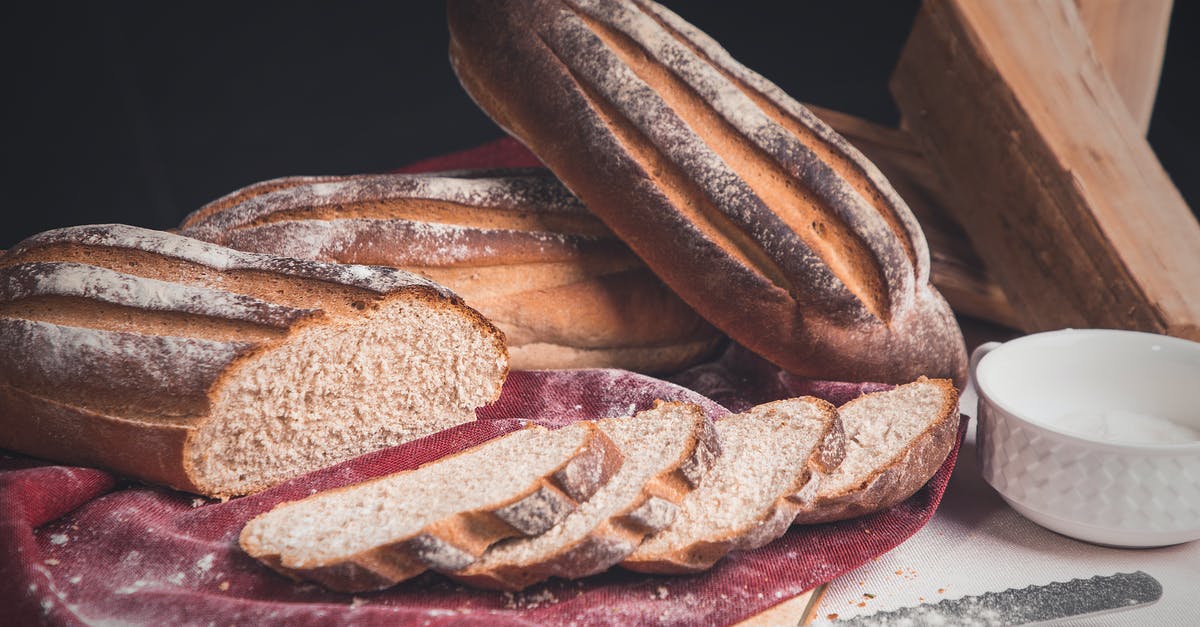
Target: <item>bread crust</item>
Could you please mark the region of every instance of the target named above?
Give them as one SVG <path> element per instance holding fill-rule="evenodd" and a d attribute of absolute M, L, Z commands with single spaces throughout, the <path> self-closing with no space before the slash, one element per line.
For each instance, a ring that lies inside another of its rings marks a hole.
<path fill-rule="evenodd" d="M 699 483 L 720 452 L 720 443 L 714 427 L 698 406 L 690 405 L 689 409 L 697 419 L 696 428 L 680 455 L 670 466 L 647 482 L 639 499 L 629 507 L 597 525 L 590 533 L 542 560 L 521 564 L 512 563 L 496 564 L 486 568 L 472 567 L 447 574 L 452 578 L 475 587 L 516 591 L 552 577 L 575 579 L 599 573 L 618 563 L 634 551 L 645 536 L 665 528 L 674 518 L 677 503 Z"/>
<path fill-rule="evenodd" d="M 513 368 L 617 367 L 651 373 L 675 372 L 712 354 L 722 336 L 658 279 L 564 187 L 544 169 L 458 171 L 449 173 L 362 175 L 343 177 L 293 177 L 255 184 L 213 202 L 190 215 L 181 226 L 183 234 L 243 250 L 342 263 L 367 263 L 410 269 L 448 286 L 500 327 L 507 335 Z"/>
<path fill-rule="evenodd" d="M 836 465 L 844 454 L 844 443 L 840 441 L 843 433 L 836 408 L 823 400 L 807 397 L 808 401 L 817 405 L 823 414 L 822 429 L 801 473 L 787 490 L 779 496 L 754 524 L 737 529 L 729 529 L 719 536 L 696 540 L 674 551 L 651 555 L 633 555 L 621 562 L 621 567 L 637 572 L 660 574 L 680 574 L 701 572 L 710 568 L 731 551 L 758 548 L 782 536 L 790 526 L 812 486 L 818 483 L 821 475 L 830 464 Z M 796 399 L 787 399 L 757 406 L 749 412 L 763 412 Z"/>
<path fill-rule="evenodd" d="M 922 432 L 884 464 L 875 467 L 871 473 L 855 485 L 832 494 L 819 494 L 804 505 L 793 521 L 798 524 L 814 524 L 849 519 L 885 510 L 907 499 L 924 485 L 939 469 L 957 441 L 960 416 L 958 409 L 958 394 L 951 381 L 943 379 L 931 380 L 922 377 L 916 383 L 931 383 L 937 385 L 943 393 L 943 403 Z M 839 407 L 839 412 L 860 401 L 861 397 Z"/>
<path fill-rule="evenodd" d="M 120 225 L 95 225 L 49 231 L 24 240 L 0 258 L 0 388 L 9 400 L 0 407 L 0 447 L 54 460 L 104 467 L 138 479 L 211 496 L 229 496 L 245 492 L 201 483 L 191 465 L 193 437 L 208 418 L 213 400 L 242 363 L 285 344 L 292 335 L 310 326 L 349 320 L 398 299 L 456 312 L 491 340 L 500 361 L 493 401 L 507 372 L 503 337 L 495 327 L 446 289 L 420 277 L 394 269 L 335 265 L 243 253 L 176 235 Z M 267 484 L 251 482 L 246 492 L 266 488 Z"/>
<path fill-rule="evenodd" d="M 478 0 L 449 1 L 452 65 L 472 97 L 496 121 L 523 142 L 669 285 L 702 315 L 733 338 L 791 372 L 819 378 L 902 383 L 923 375 L 965 378 L 966 347 L 949 307 L 928 283 L 928 250 L 914 217 L 872 164 L 799 104 L 733 60 L 715 44 L 665 10 L 649 2 L 522 0 L 498 6 Z"/>
<path fill-rule="evenodd" d="M 554 525 L 605 484 L 620 468 L 624 457 L 617 446 L 595 425 L 588 423 L 582 427 L 588 430 L 584 441 L 560 466 L 536 480 L 519 493 L 482 509 L 460 512 L 430 524 L 406 538 L 399 538 L 361 553 L 322 563 L 288 562 L 281 555 L 265 552 L 251 540 L 254 518 L 243 529 L 238 543 L 244 551 L 278 572 L 294 579 L 315 581 L 332 590 L 354 592 L 383 589 L 431 569 L 443 572 L 458 571 L 469 566 L 494 542 L 509 537 L 536 535 Z M 322 497 L 354 490 L 366 484 L 357 484 L 321 493 Z M 479 447 L 474 448 L 431 462 L 427 466 L 473 451 Z M 386 476 L 365 483 L 388 480 Z"/>

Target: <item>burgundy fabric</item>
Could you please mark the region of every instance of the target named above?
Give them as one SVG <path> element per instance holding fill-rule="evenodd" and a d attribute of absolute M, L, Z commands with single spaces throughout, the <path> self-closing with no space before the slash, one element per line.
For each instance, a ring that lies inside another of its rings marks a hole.
<path fill-rule="evenodd" d="M 497 403 L 478 411 L 478 421 L 297 478 L 265 492 L 221 503 L 170 490 L 131 483 L 104 471 L 52 465 L 0 452 L 0 623 L 25 624 L 78 624 L 108 622 L 123 624 L 457 624 L 722 624 L 738 621 L 858 566 L 903 542 L 929 520 L 941 499 L 957 456 L 957 446 L 931 481 L 910 499 L 888 511 L 843 523 L 793 527 L 784 537 L 759 550 L 732 554 L 706 573 L 689 576 L 652 576 L 616 569 L 577 582 L 552 581 L 515 594 L 468 589 L 438 575 L 429 573 L 385 591 L 350 595 L 284 579 L 239 551 L 236 540 L 245 521 L 281 502 L 416 466 L 519 428 L 525 420 L 557 427 L 575 420 L 624 415 L 651 406 L 656 399 L 698 402 L 715 419 L 757 403 L 808 393 L 839 404 L 862 393 L 888 388 L 882 385 L 817 382 L 793 378 L 734 344 L 718 359 L 674 376 L 673 383 L 619 370 L 512 372 Z M 530 165 L 531 154 L 513 140 L 501 140 L 466 153 L 425 162 L 425 169 Z"/>

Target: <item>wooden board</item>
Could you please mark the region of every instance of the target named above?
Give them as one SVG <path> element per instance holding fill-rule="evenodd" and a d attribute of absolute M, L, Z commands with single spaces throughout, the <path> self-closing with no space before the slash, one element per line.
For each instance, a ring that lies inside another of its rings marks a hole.
<path fill-rule="evenodd" d="M 826 585 L 822 585 L 786 600 L 740 622 L 733 627 L 764 627 L 809 625 L 815 617 L 815 612 L 826 589 Z"/>
<path fill-rule="evenodd" d="M 1082 20 L 1071 0 L 1029 0 L 1011 3 L 964 0 L 927 0 L 920 12 L 892 79 L 892 89 L 910 132 L 954 198 L 952 209 L 980 255 L 1009 297 L 1023 329 L 1030 331 L 1071 326 L 1126 328 L 1200 339 L 1200 227 L 1162 168 L 1092 49 Z"/>
<path fill-rule="evenodd" d="M 1145 134 L 1148 129 L 1160 78 L 1173 0 L 1074 0 L 1083 24 L 1089 35 L 1092 48 L 1141 132 Z"/>

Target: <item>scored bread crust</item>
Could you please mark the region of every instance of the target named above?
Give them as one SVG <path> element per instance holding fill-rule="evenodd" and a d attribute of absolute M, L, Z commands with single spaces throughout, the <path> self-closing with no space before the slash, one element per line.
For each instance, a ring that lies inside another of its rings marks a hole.
<path fill-rule="evenodd" d="M 951 381 L 943 379 L 931 380 L 922 377 L 916 382 L 887 391 L 874 393 L 869 396 L 888 395 L 911 385 L 922 384 L 936 385 L 942 393 L 942 403 L 934 413 L 928 416 L 926 427 L 905 446 L 896 452 L 884 463 L 876 466 L 852 486 L 830 493 L 817 492 L 814 498 L 807 502 L 793 521 L 798 524 L 810 524 L 839 521 L 885 510 L 905 500 L 922 487 L 939 469 L 957 441 L 960 416 L 958 409 L 958 394 Z M 864 397 L 858 397 L 839 408 L 839 413 L 844 413 L 847 408 L 862 402 Z"/>
<path fill-rule="evenodd" d="M 797 399 L 787 399 L 756 406 L 743 414 L 764 414 L 798 401 L 810 402 L 820 410 L 822 429 L 801 473 L 797 475 L 795 480 L 754 523 L 735 529 L 726 529 L 720 534 L 693 541 L 672 551 L 653 554 L 637 552 L 620 563 L 623 568 L 638 572 L 660 574 L 681 574 L 705 571 L 731 551 L 756 549 L 780 537 L 788 530 L 804 502 L 810 499 L 822 475 L 840 464 L 845 451 L 840 420 L 835 407 L 823 400 L 812 397 Z"/>
<path fill-rule="evenodd" d="M 710 355 L 722 336 L 656 278 L 654 274 L 544 168 L 503 170 L 468 170 L 438 173 L 305 177 L 289 177 L 254 184 L 213 201 L 187 217 L 181 225 L 182 234 L 242 250 L 330 262 L 386 265 L 410 270 L 448 286 L 502 329 L 507 336 L 512 366 L 518 369 L 550 369 L 574 367 L 617 367 L 651 373 L 676 371 Z"/>
<path fill-rule="evenodd" d="M 459 571 L 446 572 L 451 578 L 476 587 L 515 591 L 552 577 L 575 579 L 599 573 L 618 563 L 634 551 L 646 535 L 659 531 L 669 525 L 682 497 L 700 485 L 704 475 L 720 453 L 720 441 L 712 422 L 705 417 L 700 407 L 694 405 L 659 401 L 654 409 L 667 405 L 685 406 L 695 419 L 695 426 L 678 458 L 671 461 L 665 469 L 647 481 L 639 498 L 626 509 L 601 522 L 587 535 L 561 547 L 551 555 L 526 563 L 498 563 L 481 567 L 483 561 Z"/>
<path fill-rule="evenodd" d="M 608 0 L 518 0 L 500 5 L 482 0 L 450 0 L 451 62 L 463 85 L 484 111 L 525 144 L 668 284 L 708 320 L 741 343 L 794 373 L 823 378 L 901 383 L 922 375 L 965 378 L 966 347 L 948 305 L 929 284 L 929 251 L 915 218 L 875 167 L 831 129 L 769 82 L 733 61 L 715 42 L 655 3 Z"/>
<path fill-rule="evenodd" d="M 383 589 L 431 569 L 442 572 L 458 571 L 466 567 L 496 541 L 510 537 L 535 535 L 546 531 L 607 483 L 620 467 L 624 458 L 618 447 L 594 424 L 584 423 L 579 427 L 588 431 L 580 446 L 557 467 L 517 493 L 475 510 L 459 512 L 430 524 L 408 537 L 391 539 L 388 543 L 358 553 L 322 563 L 309 564 L 297 559 L 290 562 L 280 554 L 268 552 L 253 541 L 255 522 L 271 514 L 266 512 L 249 521 L 240 535 L 239 544 L 245 552 L 274 570 L 293 579 L 314 581 L 332 590 L 354 592 Z M 308 499 L 325 498 L 352 491 L 370 483 L 388 480 L 386 476 L 371 481 L 323 492 Z M 427 467 L 480 448 L 474 448 L 423 465 Z M 303 506 L 304 500 L 276 506 Z"/>
<path fill-rule="evenodd" d="M 0 257 L 0 447 L 56 461 L 106 468 L 139 479 L 205 495 L 224 497 L 261 490 L 270 484 L 253 478 L 236 488 L 203 483 L 194 467 L 192 447 L 222 387 L 242 365 L 287 343 L 290 336 L 321 325 L 349 323 L 400 301 L 459 317 L 487 342 L 496 357 L 494 377 L 486 402 L 497 398 L 508 367 L 502 334 L 485 319 L 446 289 L 416 275 L 394 269 L 338 265 L 244 253 L 172 234 L 121 225 L 92 225 L 50 231 L 26 239 Z"/>

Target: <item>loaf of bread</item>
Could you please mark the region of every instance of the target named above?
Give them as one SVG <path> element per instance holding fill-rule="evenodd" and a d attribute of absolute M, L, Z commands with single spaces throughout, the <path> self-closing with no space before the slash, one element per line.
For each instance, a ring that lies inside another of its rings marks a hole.
<path fill-rule="evenodd" d="M 502 333 L 449 291 L 419 276 L 391 268 L 332 264 L 245 253 L 177 235 L 118 225 L 66 228 L 30 237 L 0 257 L 0 447 L 64 463 L 99 466 L 146 481 L 213 496 L 239 495 L 259 490 L 293 476 L 475 419 L 474 409 L 497 398 L 508 368 Z"/>
<path fill-rule="evenodd" d="M 428 570 L 457 571 L 471 565 L 488 546 L 505 537 L 537 535 L 550 529 L 610 481 L 623 464 L 622 452 L 594 423 L 581 422 L 553 431 L 535 425 L 417 468 L 283 504 L 249 521 L 240 535 L 240 546 L 250 555 L 291 578 L 312 580 L 336 591 L 362 591 L 386 588 Z"/>
<path fill-rule="evenodd" d="M 929 283 L 929 250 L 917 221 L 878 170 L 834 131 L 774 85 L 736 62 L 714 41 L 666 9 L 648 0 L 449 0 L 450 59 L 464 87 L 492 118 L 525 144 L 677 293 L 713 324 L 744 345 L 793 373 L 827 379 L 903 383 L 922 375 L 964 379 L 966 367 L 964 340 L 947 304 Z"/>
<path fill-rule="evenodd" d="M 711 355 L 721 335 L 678 298 L 546 170 L 523 170 L 321 177 L 294 177 L 261 182 L 216 200 L 190 215 L 182 224 L 182 234 L 242 250 L 331 262 L 388 265 L 419 273 L 455 291 L 505 332 L 513 368 L 615 367 L 651 373 L 674 372 Z"/>
<path fill-rule="evenodd" d="M 674 521 L 680 501 L 702 483 L 709 469 L 720 456 L 720 444 L 712 423 L 696 404 L 662 403 L 655 407 L 632 416 L 600 420 L 596 424 L 623 451 L 624 463 L 612 479 L 586 502 L 545 533 L 527 538 L 513 538 L 495 545 L 468 567 L 447 573 L 456 580 L 478 587 L 518 590 L 551 577 L 574 579 L 602 572 L 633 553 L 646 535 L 662 530 Z"/>

